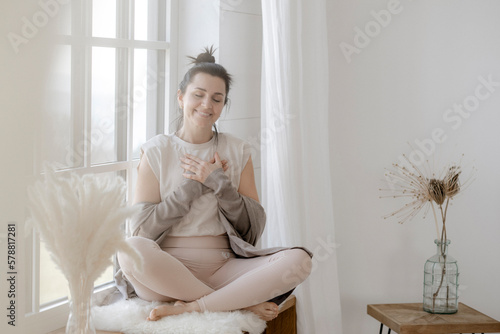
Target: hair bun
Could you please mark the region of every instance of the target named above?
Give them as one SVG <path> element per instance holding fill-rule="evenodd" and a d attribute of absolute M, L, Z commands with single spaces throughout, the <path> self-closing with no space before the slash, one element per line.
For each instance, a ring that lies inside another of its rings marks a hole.
<path fill-rule="evenodd" d="M 204 48 L 205 52 L 199 54 L 196 58 L 192 57 L 188 57 L 193 60 L 192 62 L 193 64 L 208 63 L 215 63 L 215 57 L 212 55 L 214 54 L 216 49 L 214 49 L 213 46 L 209 47 L 211 48 L 207 47 Z"/>
<path fill-rule="evenodd" d="M 197 56 L 195 63 L 202 63 L 204 62 L 215 63 L 215 57 L 212 55 L 208 53 L 203 53 Z"/>

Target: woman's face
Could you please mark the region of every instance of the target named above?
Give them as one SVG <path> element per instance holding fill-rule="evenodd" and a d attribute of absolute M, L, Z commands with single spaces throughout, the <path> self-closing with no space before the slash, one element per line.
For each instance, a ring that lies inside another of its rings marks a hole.
<path fill-rule="evenodd" d="M 185 94 L 178 90 L 178 101 L 180 106 L 183 111 L 184 121 L 184 126 L 193 126 L 197 128 L 206 128 L 210 129 L 220 116 L 224 105 L 226 88 L 223 79 L 204 73 L 198 73 L 193 77 L 191 82 L 186 88 Z"/>

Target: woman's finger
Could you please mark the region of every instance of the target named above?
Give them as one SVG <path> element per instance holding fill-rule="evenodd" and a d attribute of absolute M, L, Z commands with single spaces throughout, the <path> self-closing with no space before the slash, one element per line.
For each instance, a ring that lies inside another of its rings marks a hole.
<path fill-rule="evenodd" d="M 180 161 L 186 164 L 197 164 L 197 162 L 193 160 L 186 157 L 182 157 L 181 156 Z"/>
<path fill-rule="evenodd" d="M 181 174 L 184 175 L 182 176 L 188 179 L 191 179 L 199 181 L 199 177 L 195 174 L 185 173 Z"/>
<path fill-rule="evenodd" d="M 190 170 L 188 171 L 194 172 L 198 170 L 195 166 L 182 163 L 181 166 L 184 170 Z"/>
<path fill-rule="evenodd" d="M 219 152 L 215 152 L 214 158 L 216 163 L 220 163 L 221 161 L 220 157 L 218 153 Z"/>
<path fill-rule="evenodd" d="M 186 154 L 184 158 L 187 159 L 194 161 L 196 163 L 200 164 L 204 161 L 203 160 L 195 156 L 188 154 Z"/>

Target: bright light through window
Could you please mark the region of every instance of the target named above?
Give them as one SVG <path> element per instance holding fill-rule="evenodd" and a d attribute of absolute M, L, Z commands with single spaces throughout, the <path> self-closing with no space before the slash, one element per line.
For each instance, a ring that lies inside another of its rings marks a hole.
<path fill-rule="evenodd" d="M 135 158 L 139 158 L 140 154 L 140 145 L 145 142 L 146 136 L 147 109 L 148 93 L 148 85 L 147 60 L 148 50 L 135 50 L 134 59 L 134 80 L 133 97 L 134 101 L 133 106 L 134 133 L 133 144 L 133 154 Z"/>
<path fill-rule="evenodd" d="M 134 29 L 135 31 L 134 36 L 136 40 L 148 40 L 148 7 L 149 0 L 139 0 L 135 2 L 135 16 Z"/>
<path fill-rule="evenodd" d="M 115 63 L 116 53 L 114 48 L 93 47 L 92 52 L 92 111 L 91 115 L 92 122 L 91 131 L 92 131 L 90 140 L 92 147 L 91 158 L 92 156 L 92 164 L 108 163 L 117 161 L 116 142 L 116 131 L 115 127 L 116 121 L 115 102 L 116 98 L 115 93 L 116 88 L 115 83 L 116 78 L 115 71 Z"/>
<path fill-rule="evenodd" d="M 94 37 L 116 38 L 116 17 L 117 5 L 116 0 L 95 0 L 92 4 L 93 13 L 92 18 L 92 29 Z"/>

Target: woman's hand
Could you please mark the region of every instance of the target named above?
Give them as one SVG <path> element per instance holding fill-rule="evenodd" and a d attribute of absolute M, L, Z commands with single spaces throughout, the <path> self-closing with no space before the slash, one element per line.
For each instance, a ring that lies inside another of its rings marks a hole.
<path fill-rule="evenodd" d="M 228 168 L 228 162 L 225 160 L 221 160 L 217 152 L 216 152 L 213 159 L 210 161 L 205 161 L 199 158 L 192 155 L 188 154 L 181 158 L 181 166 L 186 171 L 182 174 L 186 178 L 195 180 L 204 183 L 208 176 L 214 171 L 219 168 L 223 168 L 225 172 Z"/>

